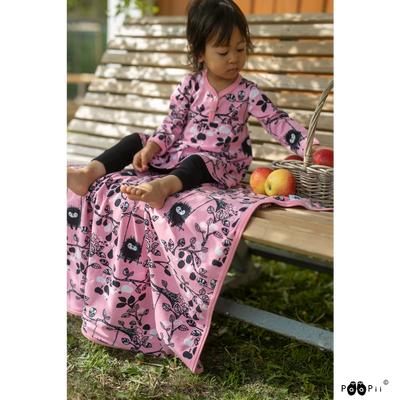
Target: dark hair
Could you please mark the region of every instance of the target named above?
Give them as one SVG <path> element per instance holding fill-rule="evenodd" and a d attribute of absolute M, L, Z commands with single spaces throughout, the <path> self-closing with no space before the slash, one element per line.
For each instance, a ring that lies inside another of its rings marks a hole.
<path fill-rule="evenodd" d="M 238 6 L 231 0 L 191 0 L 187 8 L 188 19 L 187 20 L 187 38 L 189 47 L 188 56 L 188 65 L 196 72 L 201 72 L 204 68 L 204 62 L 199 62 L 198 58 L 204 54 L 207 41 L 214 40 L 215 47 L 228 45 L 234 29 L 236 26 L 246 42 L 246 48 L 248 53 L 252 52 L 254 47 L 251 41 L 249 29 L 246 18 Z"/>

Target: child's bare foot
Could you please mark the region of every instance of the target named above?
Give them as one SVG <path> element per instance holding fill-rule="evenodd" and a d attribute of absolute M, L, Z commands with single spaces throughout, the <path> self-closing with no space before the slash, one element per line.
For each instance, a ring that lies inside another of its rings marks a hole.
<path fill-rule="evenodd" d="M 76 194 L 80 196 L 85 196 L 89 188 L 95 180 L 105 175 L 106 171 L 102 163 L 97 161 L 93 161 L 81 169 L 67 168 L 67 187 Z"/>
<path fill-rule="evenodd" d="M 143 201 L 149 204 L 153 208 L 158 209 L 162 208 L 167 197 L 178 192 L 178 191 L 182 190 L 182 184 L 179 178 L 173 175 L 169 175 L 162 178 L 157 179 L 148 183 L 144 183 L 134 187 L 123 185 L 121 187 L 121 191 L 126 194 L 129 199 L 137 201 Z"/>

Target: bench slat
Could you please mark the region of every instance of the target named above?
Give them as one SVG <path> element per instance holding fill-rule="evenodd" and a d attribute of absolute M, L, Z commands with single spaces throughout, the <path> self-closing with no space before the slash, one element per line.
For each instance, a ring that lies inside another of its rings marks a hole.
<path fill-rule="evenodd" d="M 268 143 L 252 143 L 252 149 L 253 159 L 259 160 L 270 161 L 278 160 L 283 159 L 287 156 L 293 154 L 292 152 L 283 147 L 284 146 Z"/>
<path fill-rule="evenodd" d="M 249 56 L 243 70 L 244 71 L 271 72 L 295 73 L 299 74 L 303 73 L 312 74 L 318 74 L 333 75 L 333 59 L 327 59 L 305 58 L 265 57 Z"/>
<path fill-rule="evenodd" d="M 330 23 L 322 24 L 282 24 L 278 25 L 254 24 L 250 25 L 250 30 L 252 37 L 259 38 L 272 38 L 285 39 L 306 38 L 311 39 L 315 38 L 322 39 L 333 39 L 333 24 Z"/>
<path fill-rule="evenodd" d="M 134 125 L 145 127 L 157 128 L 163 121 L 166 115 L 141 112 L 134 112 L 130 111 L 106 109 L 102 108 L 85 106 L 80 106 L 76 112 L 75 117 L 80 119 L 84 119 L 123 124 Z"/>
<path fill-rule="evenodd" d="M 169 110 L 169 99 L 163 99 L 147 97 L 130 98 L 125 96 L 100 93 L 87 92 L 82 103 L 85 105 L 98 106 L 130 110 L 134 110 L 150 112 L 157 112 L 167 114 Z"/>
<path fill-rule="evenodd" d="M 117 50 L 140 51 L 167 52 L 181 52 L 186 54 L 187 40 L 183 38 L 176 38 L 165 40 L 156 39 L 152 38 L 132 38 L 128 37 L 124 38 L 118 37 L 113 39 L 107 44 L 107 48 Z"/>
<path fill-rule="evenodd" d="M 89 84 L 95 77 L 95 75 L 94 74 L 82 73 L 77 74 L 73 73 L 67 73 L 67 84 L 77 84 L 82 83 Z"/>
<path fill-rule="evenodd" d="M 257 54 L 279 56 L 291 55 L 302 56 L 310 56 L 333 57 L 334 51 L 333 42 L 319 42 L 311 41 L 307 42 L 291 41 L 264 41 L 254 40 L 253 43 L 255 47 L 253 54 Z"/>
<path fill-rule="evenodd" d="M 126 66 L 116 67 L 103 65 L 99 65 L 96 69 L 95 75 L 99 77 L 133 80 L 138 80 L 158 82 L 173 82 L 175 85 L 170 93 L 171 94 L 176 87 L 189 72 L 187 69 L 181 68 L 171 68 L 132 66 Z"/>
<path fill-rule="evenodd" d="M 84 146 L 94 148 L 98 150 L 100 149 L 105 150 L 111 147 L 117 143 L 119 139 L 91 135 L 79 133 L 69 132 L 68 135 L 67 144 L 74 145 L 80 146 Z"/>
<path fill-rule="evenodd" d="M 321 39 L 333 39 L 333 24 L 329 23 L 279 24 L 279 25 L 259 23 L 254 23 L 249 26 L 252 37 L 257 38 L 271 38 L 286 39 L 305 38 L 312 39 L 316 38 Z M 171 25 L 153 24 L 151 25 L 124 25 L 116 29 L 115 37 L 165 37 L 186 38 L 186 26 L 182 24 Z"/>
<path fill-rule="evenodd" d="M 69 163 L 71 159 L 77 159 L 73 163 L 77 162 L 86 164 L 88 163 L 104 151 L 101 149 L 97 149 L 89 147 L 74 145 L 67 144 L 67 163 Z M 133 168 L 131 163 L 123 168 Z"/>
<path fill-rule="evenodd" d="M 178 84 L 161 84 L 149 82 L 108 81 L 101 79 L 96 79 L 89 85 L 89 90 L 95 92 L 115 93 L 122 94 L 130 94 L 143 95 L 158 98 L 162 98 L 169 99 L 171 95 L 176 88 Z"/>
<path fill-rule="evenodd" d="M 302 228 L 304 231 L 312 233 L 318 232 L 318 234 L 323 236 L 332 237 L 333 224 L 333 220 L 321 219 L 321 221 L 318 217 L 318 212 L 316 216 L 312 215 L 300 215 L 277 212 L 278 213 L 269 213 L 268 210 L 264 210 L 264 212 L 255 212 L 253 215 L 256 217 L 273 222 L 279 223 L 280 222 L 286 226 L 290 226 L 298 228 Z"/>
<path fill-rule="evenodd" d="M 282 14 L 255 14 L 247 15 L 246 18 L 249 24 L 251 25 L 255 23 L 274 24 L 281 24 L 282 22 L 293 23 L 334 23 L 334 13 L 284 13 Z"/>
<path fill-rule="evenodd" d="M 287 55 L 306 56 L 312 56 L 333 57 L 333 42 L 322 42 L 309 41 L 305 42 L 293 41 L 272 41 L 252 40 L 255 47 L 253 54 L 257 54 L 277 56 Z M 163 40 L 151 38 L 127 38 L 114 38 L 108 43 L 107 48 L 113 50 L 141 51 L 182 53 L 186 55 L 187 43 L 186 39 L 181 38 L 163 39 Z"/>
<path fill-rule="evenodd" d="M 242 238 L 248 240 L 274 247 L 323 259 L 329 261 L 333 261 L 333 228 L 332 235 L 323 235 L 318 231 L 310 231 L 309 229 L 292 225 L 285 225 L 279 222 L 273 222 L 266 219 L 252 216 L 250 219 L 243 233 Z M 273 208 L 265 210 L 273 214 Z"/>
<path fill-rule="evenodd" d="M 289 117 L 295 120 L 302 125 L 307 128 L 308 128 L 310 120 L 313 114 L 313 111 L 297 110 L 283 110 L 288 113 Z M 320 116 L 318 120 L 318 125 L 317 125 L 320 130 L 328 131 L 333 132 L 333 114 L 329 113 L 321 112 Z M 255 117 L 251 116 L 248 121 L 251 124 L 259 124 L 258 120 Z"/>
<path fill-rule="evenodd" d="M 99 155 L 98 149 L 94 149 L 94 148 L 76 145 L 73 145 L 67 144 L 67 153 L 69 154 L 82 155 L 88 156 L 92 159 Z"/>
<path fill-rule="evenodd" d="M 150 135 L 155 132 L 153 128 L 147 128 L 131 125 L 121 125 L 113 123 L 109 123 L 76 119 L 72 119 L 69 124 L 68 128 L 70 132 L 84 133 L 85 134 L 94 135 L 96 139 L 99 136 L 120 139 L 129 134 L 135 132 L 140 132 L 145 133 Z"/>
<path fill-rule="evenodd" d="M 311 218 L 313 215 L 319 219 L 327 219 L 333 222 L 334 220 L 334 213 L 332 212 L 315 213 L 314 211 L 311 211 L 299 206 L 294 206 L 296 207 L 284 208 L 279 208 L 279 211 L 283 211 L 287 213 L 293 213 L 297 215 L 309 215 Z"/>
<path fill-rule="evenodd" d="M 262 23 L 269 24 L 286 22 L 289 23 L 320 23 L 329 22 L 333 23 L 333 13 L 304 13 L 300 14 L 294 13 L 286 13 L 284 14 L 268 14 L 258 15 L 256 14 L 246 15 L 246 19 L 250 25 L 254 23 Z M 149 17 L 144 17 L 139 19 L 135 18 L 126 18 L 123 25 L 134 25 L 157 24 L 186 24 L 187 19 L 186 16 L 153 16 Z"/>
<path fill-rule="evenodd" d="M 174 68 L 175 67 L 180 68 L 184 67 L 187 61 L 187 58 L 185 54 L 156 53 L 146 52 L 130 52 L 126 54 L 122 54 L 105 52 L 102 57 L 100 62 L 103 64 L 112 63 L 126 65 L 149 66 L 157 66 Z"/>
<path fill-rule="evenodd" d="M 126 18 L 124 21 L 124 25 L 135 25 L 158 24 L 186 24 L 187 19 L 188 18 L 184 15 L 180 16 L 151 16 L 143 17 L 139 19 L 135 18 Z"/>
<path fill-rule="evenodd" d="M 321 231 L 322 234 L 327 233 L 326 230 L 328 230 L 329 235 L 336 235 L 336 219 L 333 213 L 326 211 L 318 212 L 318 215 L 313 211 L 304 208 L 301 210 L 298 205 L 297 207 L 291 207 L 289 208 L 295 211 L 291 212 L 287 212 L 285 207 L 280 207 L 275 210 L 272 214 L 269 209 L 256 210 L 253 214 L 256 217 L 267 219 L 271 218 L 271 221 L 277 221 L 279 215 L 279 218 L 291 218 L 296 221 L 303 221 L 315 227 L 313 228 L 317 230 L 321 229 L 319 225 L 321 224 L 326 227 Z"/>
<path fill-rule="evenodd" d="M 153 24 L 151 25 L 124 25 L 117 28 L 115 32 L 116 37 L 124 36 L 133 37 L 175 37 L 186 38 L 186 26 L 182 24 L 170 25 Z"/>
<path fill-rule="evenodd" d="M 333 78 L 327 77 L 308 77 L 289 75 L 282 75 L 269 73 L 269 74 L 260 73 L 254 74 L 244 72 L 241 76 L 256 83 L 262 90 L 269 89 L 299 91 L 323 92 Z"/>
<path fill-rule="evenodd" d="M 71 154 L 67 153 L 67 165 L 80 164 L 86 165 L 87 164 L 91 161 L 92 157 L 84 156 L 77 154 Z"/>
<path fill-rule="evenodd" d="M 270 71 L 277 72 L 291 72 L 313 74 L 333 74 L 333 59 L 297 58 L 267 57 L 254 56 L 249 56 L 242 71 L 261 71 L 266 72 Z M 126 65 L 141 66 L 159 66 L 173 68 L 181 68 L 185 66 L 187 62 L 187 58 L 185 54 L 179 54 L 144 52 L 130 52 L 126 54 L 120 54 L 105 52 L 101 59 L 101 63 L 106 64 L 110 63 Z"/>
<path fill-rule="evenodd" d="M 252 172 L 256 169 L 260 167 L 269 167 L 270 169 L 271 163 L 271 162 L 262 161 L 253 159 L 251 163 L 247 174 L 249 178 L 245 178 L 246 183 L 249 183 L 250 176 Z"/>

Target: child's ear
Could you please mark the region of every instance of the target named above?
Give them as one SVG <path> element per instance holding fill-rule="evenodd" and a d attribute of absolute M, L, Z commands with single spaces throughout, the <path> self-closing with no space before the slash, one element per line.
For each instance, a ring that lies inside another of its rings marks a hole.
<path fill-rule="evenodd" d="M 197 61 L 198 62 L 203 62 L 204 60 L 203 56 L 202 55 L 198 57 L 194 56 L 194 57 Z M 190 45 L 189 48 L 190 51 L 194 50 L 193 49 L 193 45 Z"/>

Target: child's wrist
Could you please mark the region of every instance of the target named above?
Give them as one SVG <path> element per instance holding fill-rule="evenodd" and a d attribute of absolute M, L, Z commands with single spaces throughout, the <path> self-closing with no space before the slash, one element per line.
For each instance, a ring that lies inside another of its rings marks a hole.
<path fill-rule="evenodd" d="M 155 154 L 161 150 L 161 146 L 159 146 L 156 142 L 149 140 L 146 144 L 145 148 L 146 147 L 149 148 L 151 150 L 153 154 Z"/>

